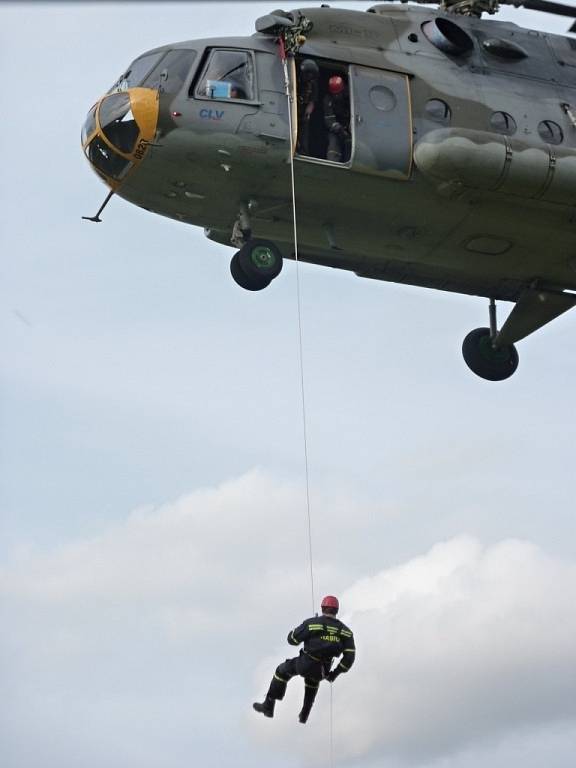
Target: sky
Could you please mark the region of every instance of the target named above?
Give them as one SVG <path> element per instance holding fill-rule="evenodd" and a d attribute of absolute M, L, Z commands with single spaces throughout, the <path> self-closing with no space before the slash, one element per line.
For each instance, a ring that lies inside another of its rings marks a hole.
<path fill-rule="evenodd" d="M 0 672 L 0 764 L 5 768 L 177 768 L 187 765 L 311 768 L 329 765 L 330 687 L 324 683 L 306 728 L 297 722 L 302 682 L 294 681 L 272 722 L 254 714 L 250 704 L 263 696 L 274 667 L 290 653 L 284 636 L 311 613 L 294 263 L 264 292 L 240 290 L 228 274 L 231 250 L 206 239 L 201 230 L 155 216 L 114 198 L 98 226 L 80 219 L 95 212 L 107 193 L 80 152 L 80 129 L 88 109 L 140 52 L 172 41 L 252 32 L 254 20 L 275 5 L 249 2 L 162 4 L 0 4 L 0 299 Z M 573 496 L 575 317 L 570 312 L 519 344 L 520 366 L 514 378 L 498 384 L 478 380 L 465 366 L 459 348 L 467 331 L 487 323 L 486 300 L 360 279 L 352 274 L 303 264 L 300 268 L 315 596 L 336 593 L 359 646 L 357 667 L 333 685 L 333 763 L 344 768 L 510 768 L 571 768 L 576 747 L 576 529 Z M 508 9 L 499 17 L 559 34 L 570 24 L 552 16 Z"/>

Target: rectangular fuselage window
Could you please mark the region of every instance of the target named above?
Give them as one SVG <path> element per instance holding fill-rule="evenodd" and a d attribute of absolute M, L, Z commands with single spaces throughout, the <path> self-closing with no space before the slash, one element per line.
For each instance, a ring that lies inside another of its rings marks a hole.
<path fill-rule="evenodd" d="M 256 97 L 255 88 L 254 65 L 251 53 L 247 51 L 227 49 L 212 49 L 209 53 L 205 66 L 197 82 L 195 89 L 195 97 L 217 100 L 242 100 L 253 101 Z"/>

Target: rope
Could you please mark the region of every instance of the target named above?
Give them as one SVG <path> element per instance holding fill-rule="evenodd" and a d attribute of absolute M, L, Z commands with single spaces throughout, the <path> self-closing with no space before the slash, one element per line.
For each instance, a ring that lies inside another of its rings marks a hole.
<path fill-rule="evenodd" d="M 333 694 L 333 686 L 331 683 L 330 688 L 330 699 L 329 722 L 329 764 L 330 768 L 334 767 L 333 766 L 334 760 L 334 755 L 333 744 L 334 740 L 333 735 Z"/>
<path fill-rule="evenodd" d="M 302 307 L 298 247 L 298 238 L 295 185 L 293 128 L 292 121 L 292 106 L 293 98 L 291 92 L 286 53 L 282 38 L 280 38 L 280 46 L 284 72 L 285 84 L 288 107 L 288 118 L 290 149 L 290 163 L 293 221 L 294 256 L 296 267 L 296 281 L 298 328 L 298 338 L 301 400 L 302 416 L 302 427 L 305 473 L 306 501 L 308 537 L 309 566 L 312 608 L 312 614 L 316 608 L 313 560 L 311 513 L 308 450 L 306 400 L 305 395 L 304 372 Z M 333 701 L 333 687 L 331 683 L 330 688 L 329 726 L 329 767 L 333 767 L 334 754 Z"/>
<path fill-rule="evenodd" d="M 301 400 L 303 446 L 304 456 L 308 539 L 309 569 L 311 590 L 312 612 L 314 614 L 316 606 L 313 561 L 312 530 L 311 517 L 309 470 L 308 451 L 307 420 L 304 378 L 303 339 L 302 307 L 298 247 L 298 241 L 295 184 L 294 161 L 294 150 L 292 116 L 292 97 L 288 72 L 287 57 L 283 55 L 283 63 L 286 93 L 288 101 L 288 116 L 290 144 L 290 159 L 293 225 L 294 253 L 296 268 L 296 283 L 298 326 L 298 338 Z"/>

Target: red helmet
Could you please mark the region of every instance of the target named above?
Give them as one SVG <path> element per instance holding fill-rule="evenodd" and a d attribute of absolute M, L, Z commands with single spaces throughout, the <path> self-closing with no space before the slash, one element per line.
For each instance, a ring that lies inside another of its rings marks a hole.
<path fill-rule="evenodd" d="M 323 598 L 321 604 L 321 608 L 323 609 L 327 608 L 331 609 L 336 612 L 339 610 L 339 602 L 337 598 L 333 596 L 329 595 Z"/>
<path fill-rule="evenodd" d="M 344 79 L 338 75 L 334 75 L 329 78 L 328 85 L 329 92 L 333 95 L 337 95 L 343 92 L 345 86 Z"/>

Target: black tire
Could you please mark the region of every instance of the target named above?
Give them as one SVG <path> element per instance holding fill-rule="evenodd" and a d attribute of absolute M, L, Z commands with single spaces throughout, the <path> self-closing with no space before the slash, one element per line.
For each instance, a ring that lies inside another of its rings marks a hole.
<path fill-rule="evenodd" d="M 278 248 L 271 241 L 252 239 L 245 244 L 238 253 L 239 262 L 243 271 L 247 276 L 261 278 L 266 278 L 269 282 L 280 274 L 283 264 L 282 256 Z"/>
<path fill-rule="evenodd" d="M 249 275 L 244 272 L 240 259 L 240 252 L 237 252 L 233 257 L 230 264 L 230 271 L 235 282 L 243 288 L 250 291 L 258 291 L 267 287 L 272 280 L 268 278 L 260 275 Z"/>
<path fill-rule="evenodd" d="M 462 352 L 466 363 L 473 372 L 480 377 L 492 381 L 501 381 L 507 379 L 516 371 L 519 361 L 518 353 L 514 345 L 508 345 L 496 348 L 492 346 L 490 328 L 479 328 L 472 331 L 465 337 L 462 347 Z"/>

